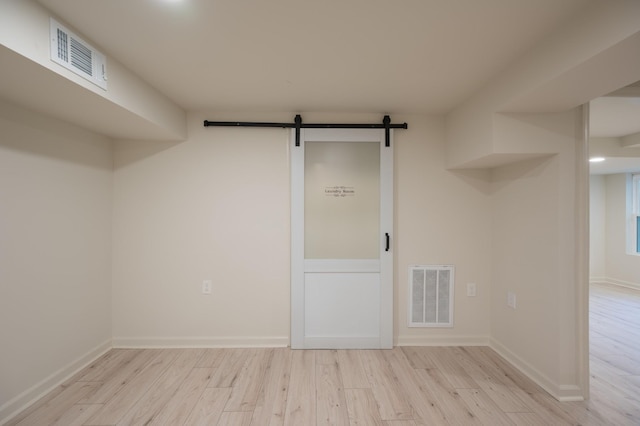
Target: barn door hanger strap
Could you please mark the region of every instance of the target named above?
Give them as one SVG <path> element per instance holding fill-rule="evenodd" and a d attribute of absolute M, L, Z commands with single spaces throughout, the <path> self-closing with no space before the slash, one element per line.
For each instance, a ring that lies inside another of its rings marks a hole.
<path fill-rule="evenodd" d="M 212 121 L 204 120 L 204 127 L 212 126 L 233 127 L 268 127 L 291 128 L 295 128 L 296 139 L 295 146 L 300 146 L 300 128 L 331 128 L 354 129 L 385 129 L 385 146 L 390 147 L 390 129 L 408 129 L 407 123 L 393 124 L 389 116 L 385 115 L 381 123 L 368 124 L 324 123 L 303 123 L 301 115 L 296 115 L 293 123 L 259 122 L 240 122 L 218 121 Z"/>

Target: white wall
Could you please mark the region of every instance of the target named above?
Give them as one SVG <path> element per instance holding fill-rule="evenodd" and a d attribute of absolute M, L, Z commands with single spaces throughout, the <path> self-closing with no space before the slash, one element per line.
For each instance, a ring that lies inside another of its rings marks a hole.
<path fill-rule="evenodd" d="M 116 345 L 193 344 L 221 345 L 288 344 L 290 311 L 289 232 L 290 227 L 288 130 L 202 127 L 203 119 L 266 121 L 290 121 L 294 114 L 274 116 L 190 113 L 188 141 L 174 145 L 121 140 L 116 147 L 114 210 L 114 340 Z M 409 129 L 395 131 L 396 236 L 395 309 L 395 336 L 398 344 L 487 343 L 489 334 L 490 234 L 489 175 L 485 172 L 474 173 L 451 172 L 444 170 L 444 129 L 441 117 L 395 116 L 394 122 L 408 121 Z M 407 271 L 410 264 L 443 264 L 457 265 L 456 317 L 454 329 L 407 329 Z M 378 115 L 303 114 L 306 122 L 378 122 Z M 199 291 L 202 279 L 213 279 L 213 295 L 204 297 Z M 477 282 L 479 290 L 477 298 L 466 297 L 465 282 Z"/>
<path fill-rule="evenodd" d="M 0 421 L 110 346 L 111 335 L 111 260 L 112 146 L 108 139 L 22 109 L 0 101 L 0 347 Z"/>
<path fill-rule="evenodd" d="M 606 175 L 592 175 L 590 178 L 590 268 L 590 281 L 601 281 L 605 279 L 606 275 L 605 261 L 606 257 L 606 209 L 607 197 L 605 184 L 606 180 Z"/>
<path fill-rule="evenodd" d="M 605 276 L 607 282 L 640 288 L 640 255 L 626 254 L 626 196 L 627 186 L 625 174 L 606 175 L 605 181 L 606 201 L 606 239 Z"/>

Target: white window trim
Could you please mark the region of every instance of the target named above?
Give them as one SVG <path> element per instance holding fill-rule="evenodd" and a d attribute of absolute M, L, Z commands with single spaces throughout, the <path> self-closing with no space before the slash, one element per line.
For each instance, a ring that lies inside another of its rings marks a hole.
<path fill-rule="evenodd" d="M 631 173 L 627 175 L 627 251 L 626 249 L 627 254 L 632 255 L 640 256 L 640 252 L 637 251 L 637 217 L 640 216 L 640 173 Z"/>

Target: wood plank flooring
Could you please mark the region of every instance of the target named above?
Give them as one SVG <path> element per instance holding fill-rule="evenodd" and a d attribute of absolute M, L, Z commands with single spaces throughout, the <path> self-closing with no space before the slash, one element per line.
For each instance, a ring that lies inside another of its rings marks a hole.
<path fill-rule="evenodd" d="M 608 412 L 609 424 L 629 424 L 640 425 L 640 291 L 614 286 L 592 285 L 590 296 L 590 343 L 591 397 L 589 404 L 590 410 Z"/>
<path fill-rule="evenodd" d="M 360 350 L 293 351 L 286 348 L 249 349 L 114 349 L 10 421 L 9 426 L 38 425 L 245 425 L 249 426 L 292 425 L 398 426 L 455 425 L 640 425 L 640 292 L 598 285 L 591 288 L 591 343 L 592 398 L 586 402 L 559 403 L 487 347 L 398 347 L 388 351 Z"/>

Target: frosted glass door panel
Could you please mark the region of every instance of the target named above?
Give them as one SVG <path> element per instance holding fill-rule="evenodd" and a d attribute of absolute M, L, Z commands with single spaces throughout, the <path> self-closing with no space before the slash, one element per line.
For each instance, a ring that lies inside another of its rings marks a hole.
<path fill-rule="evenodd" d="M 306 142 L 305 147 L 304 223 L 305 231 L 305 259 L 380 259 L 380 144 L 376 142 Z"/>

